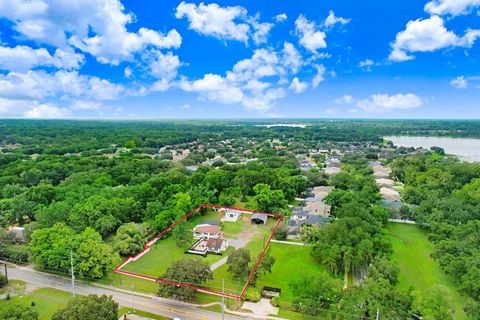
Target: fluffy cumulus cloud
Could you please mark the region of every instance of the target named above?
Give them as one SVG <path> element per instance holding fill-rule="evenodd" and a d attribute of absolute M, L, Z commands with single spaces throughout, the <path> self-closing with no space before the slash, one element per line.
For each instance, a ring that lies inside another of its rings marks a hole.
<path fill-rule="evenodd" d="M 312 86 L 315 88 L 317 88 L 319 84 L 325 80 L 326 69 L 324 65 L 320 64 L 321 65 L 315 65 L 314 67 L 316 71 L 316 73 L 312 80 Z"/>
<path fill-rule="evenodd" d="M 294 77 L 289 87 L 289 89 L 290 89 L 296 93 L 301 93 L 305 91 L 308 87 L 308 84 L 305 82 L 299 81 L 301 80 L 297 77 Z"/>
<path fill-rule="evenodd" d="M 464 47 L 468 48 L 472 46 L 478 37 L 480 37 L 480 30 L 468 29 L 463 36 L 457 36 L 454 32 L 447 30 L 441 17 L 435 15 L 425 19 L 419 19 L 408 22 L 405 30 L 398 33 L 394 42 L 391 44 L 392 50 L 389 57 L 390 60 L 399 62 L 411 60 L 415 58 L 411 53 L 418 52 L 430 52 L 451 47 Z"/>
<path fill-rule="evenodd" d="M 187 18 L 189 22 L 189 28 L 201 34 L 215 37 L 221 39 L 247 42 L 249 37 L 250 27 L 245 21 L 247 17 L 247 10 L 240 6 L 222 7 L 215 3 L 212 3 L 207 5 L 202 2 L 198 5 L 191 3 L 181 2 L 176 9 L 175 15 L 177 19 Z"/>
<path fill-rule="evenodd" d="M 318 49 L 322 49 L 327 47 L 326 38 L 325 32 L 321 31 L 317 25 L 313 21 L 309 21 L 304 15 L 300 15 L 295 22 L 295 28 L 296 32 L 299 37 L 299 43 L 304 47 L 313 53 L 316 53 Z"/>
<path fill-rule="evenodd" d="M 375 63 L 373 60 L 369 59 L 365 59 L 365 60 L 360 61 L 358 65 L 361 68 L 365 71 L 369 72 L 372 71 L 372 67 L 376 64 Z"/>
<path fill-rule="evenodd" d="M 229 104 L 240 104 L 248 109 L 259 111 L 265 114 L 275 105 L 277 101 L 285 96 L 288 88 L 298 93 L 302 92 L 309 86 L 295 76 L 291 81 L 287 80 L 289 76 L 296 74 L 299 70 L 303 63 L 301 56 L 293 45 L 286 41 L 282 50 L 278 52 L 270 48 L 255 49 L 250 58 L 238 61 L 231 70 L 226 72 L 225 76 L 217 74 L 206 74 L 200 79 L 194 80 L 182 79 L 179 83 L 179 87 L 188 92 L 196 92 L 204 99 L 215 102 Z"/>
<path fill-rule="evenodd" d="M 99 62 L 103 63 L 118 64 L 122 61 L 134 59 L 135 54 L 150 46 L 161 48 L 178 48 L 181 43 L 181 35 L 175 30 L 170 30 L 166 35 L 157 31 L 141 27 L 137 32 L 129 32 L 126 26 L 135 20 L 133 14 L 125 12 L 125 8 L 119 0 L 33 0 L 29 1 L 17 0 L 1 0 L 0 5 L 0 16 L 9 20 L 14 24 L 14 30 L 27 39 L 61 48 L 72 46 L 96 57 Z"/>
<path fill-rule="evenodd" d="M 189 23 L 189 29 L 193 30 L 203 35 L 214 37 L 221 40 L 231 40 L 240 41 L 247 44 L 250 39 L 257 45 L 262 44 L 267 42 L 269 33 L 275 24 L 268 22 L 260 22 L 260 15 L 249 16 L 247 9 L 241 6 L 229 6 L 223 7 L 215 3 L 206 4 L 204 3 L 196 4 L 183 1 L 176 7 L 175 17 L 178 19 L 186 18 Z M 282 21 L 283 15 L 278 15 L 276 21 Z"/>
<path fill-rule="evenodd" d="M 471 86 L 478 88 L 480 88 L 479 81 L 480 83 L 480 76 L 458 76 L 450 81 L 450 85 L 455 88 L 460 89 L 466 89 L 470 87 Z"/>
<path fill-rule="evenodd" d="M 345 95 L 339 98 L 334 100 L 335 103 L 338 104 L 352 104 L 356 101 L 355 100 L 351 95 Z"/>
<path fill-rule="evenodd" d="M 450 83 L 450 85 L 456 88 L 461 89 L 466 89 L 468 86 L 468 81 L 464 76 L 460 76 L 456 78 L 451 80 Z"/>
<path fill-rule="evenodd" d="M 328 15 L 324 22 L 324 26 L 327 28 L 333 27 L 334 25 L 338 24 L 343 25 L 347 24 L 352 20 L 348 18 L 338 17 L 336 16 L 333 10 L 330 10 Z"/>
<path fill-rule="evenodd" d="M 48 52 L 45 48 L 34 49 L 28 46 L 18 45 L 14 47 L 0 46 L 0 70 L 17 71 L 26 71 L 38 67 L 54 67 L 60 69 L 77 69 L 84 63 L 84 58 L 82 54 L 76 53 L 70 49 L 56 49 L 53 55 Z"/>
<path fill-rule="evenodd" d="M 82 110 L 95 110 L 100 109 L 103 101 L 110 101 L 116 99 L 125 90 L 124 87 L 113 83 L 107 80 L 92 76 L 81 75 L 76 71 L 69 71 L 61 70 L 53 73 L 40 70 L 23 73 L 17 72 L 10 72 L 6 74 L 0 75 L 0 96 L 3 102 L 1 116 L 15 116 L 38 117 L 44 116 L 52 118 L 69 116 L 70 112 L 68 109 L 55 106 L 51 101 L 61 101 L 68 105 L 73 109 Z"/>
<path fill-rule="evenodd" d="M 366 99 L 358 100 L 356 104 L 359 108 L 367 112 L 382 112 L 391 110 L 396 109 L 408 109 L 415 108 L 419 107 L 423 105 L 423 100 L 418 96 L 409 92 L 408 94 L 398 94 L 394 95 L 382 94 L 375 94 Z"/>
<path fill-rule="evenodd" d="M 287 14 L 286 13 L 282 13 L 275 16 L 275 21 L 278 22 L 283 22 L 287 20 L 288 18 Z"/>
<path fill-rule="evenodd" d="M 472 10 L 479 6 L 480 6 L 480 0 L 432 0 L 425 5 L 425 11 L 433 15 L 448 15 L 455 16 L 468 14 L 472 12 Z"/>
<path fill-rule="evenodd" d="M 14 117 L 37 118 L 64 118 L 70 116 L 71 112 L 65 108 L 60 108 L 52 104 L 41 104 L 35 101 L 24 100 L 20 99 L 8 99 L 0 98 L 0 117 Z"/>

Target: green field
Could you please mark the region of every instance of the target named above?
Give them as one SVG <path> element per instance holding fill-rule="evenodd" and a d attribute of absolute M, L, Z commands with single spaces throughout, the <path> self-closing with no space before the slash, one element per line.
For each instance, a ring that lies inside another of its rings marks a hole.
<path fill-rule="evenodd" d="M 466 303 L 466 299 L 460 295 L 452 281 L 440 268 L 437 262 L 430 257 L 434 246 L 428 240 L 426 233 L 415 225 L 391 223 L 387 226 L 387 230 L 390 232 L 393 246 L 394 258 L 398 263 L 400 270 L 398 287 L 406 289 L 410 287 L 414 287 L 414 294 L 418 296 L 427 295 L 431 288 L 437 286 L 442 288 L 448 295 L 448 297 L 455 307 L 455 319 L 465 319 L 466 317 L 463 308 Z"/>
<path fill-rule="evenodd" d="M 0 301 L 0 308 L 9 304 L 18 304 L 30 307 L 33 301 L 35 305 L 32 307 L 39 315 L 39 320 L 50 320 L 52 315 L 59 309 L 64 308 L 72 296 L 71 293 L 49 288 L 42 288 L 34 290 L 31 294 L 21 296 L 17 296 L 10 299 L 12 300 L 6 301 L 4 300 Z"/>
<path fill-rule="evenodd" d="M 282 289 L 281 299 L 280 300 L 289 304 L 293 299 L 293 293 L 290 288 L 291 283 L 304 277 L 313 276 L 324 271 L 325 271 L 324 267 L 314 260 L 314 259 L 310 254 L 310 247 L 276 243 L 271 243 L 270 249 L 270 253 L 275 259 L 275 263 L 272 269 L 272 273 L 267 274 L 259 279 L 257 282 L 257 288 L 261 289 L 265 286 L 275 287 Z"/>

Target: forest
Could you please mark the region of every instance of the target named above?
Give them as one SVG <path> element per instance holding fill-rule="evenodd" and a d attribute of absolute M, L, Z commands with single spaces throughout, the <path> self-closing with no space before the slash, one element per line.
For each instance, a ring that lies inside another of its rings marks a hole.
<path fill-rule="evenodd" d="M 419 299 L 408 289 L 398 288 L 399 269 L 395 260 L 387 227 L 391 212 L 382 206 L 379 191 L 369 162 L 378 158 L 378 150 L 386 145 L 381 136 L 388 134 L 435 135 L 480 137 L 480 121 L 308 120 L 297 119 L 281 123 L 307 123 L 306 127 L 264 127 L 272 122 L 264 120 L 240 121 L 159 121 L 153 122 L 0 120 L 0 241 L 0 258 L 20 263 L 33 263 L 36 269 L 68 275 L 72 256 L 77 277 L 91 281 L 104 279 L 121 259 L 139 252 L 146 241 L 200 204 L 211 203 L 227 206 L 241 206 L 250 209 L 290 214 L 289 206 L 298 205 L 297 197 L 306 197 L 310 187 L 330 185 L 336 188 L 325 199 L 331 207 L 332 222 L 320 228 L 307 226 L 301 239 L 308 244 L 310 257 L 324 270 L 289 283 L 293 298 L 290 302 L 274 301 L 278 306 L 307 316 L 337 319 L 374 318 L 380 309 L 383 319 L 406 319 L 415 315 L 428 319 L 453 319 L 453 313 L 441 291 L 434 290 L 429 298 Z M 392 149 L 384 163 L 392 169 L 392 176 L 403 185 L 401 216 L 416 221 L 434 245 L 433 257 L 469 299 L 463 310 L 472 319 L 480 318 L 480 164 L 466 163 L 444 155 L 439 148 L 418 155 L 412 149 Z M 305 170 L 300 167 L 298 157 L 321 149 L 345 151 L 340 173 L 328 178 L 322 170 L 326 159 L 324 155 L 311 156 L 320 167 Z M 248 253 L 240 250 L 230 257 L 229 270 L 241 278 L 249 266 Z M 25 242 L 18 243 L 5 229 L 12 226 L 24 226 Z M 258 281 L 278 265 L 273 257 L 268 256 Z M 169 270 L 189 269 L 206 270 L 205 265 L 191 265 L 180 262 Z M 179 227 L 172 236 L 180 246 L 189 232 Z M 179 293 L 175 288 L 161 287 L 159 293 L 165 296 Z M 288 228 L 283 224 L 278 236 L 286 237 Z M 186 299 L 196 299 L 192 292 L 185 292 Z M 234 270 L 243 258 L 245 268 Z M 211 277 L 206 271 L 203 282 Z"/>

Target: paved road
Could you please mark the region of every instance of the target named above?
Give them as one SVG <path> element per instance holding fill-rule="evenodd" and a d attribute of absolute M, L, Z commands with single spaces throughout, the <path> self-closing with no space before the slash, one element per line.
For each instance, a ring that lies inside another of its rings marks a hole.
<path fill-rule="evenodd" d="M 76 293 L 81 295 L 96 294 L 100 295 L 104 294 L 113 296 L 114 300 L 121 305 L 159 315 L 171 318 L 179 318 L 182 320 L 221 320 L 221 314 L 215 312 L 198 309 L 191 305 L 183 303 L 178 301 L 145 295 L 131 294 L 127 291 L 123 292 L 102 287 L 94 286 L 82 283 L 76 283 Z M 28 283 L 29 286 L 36 288 L 48 287 L 66 291 L 71 291 L 71 283 L 69 279 L 36 271 L 28 267 L 14 267 L 8 266 L 8 272 L 9 278 L 22 280 Z M 230 320 L 246 320 L 243 317 L 231 315 L 225 315 L 225 319 Z"/>

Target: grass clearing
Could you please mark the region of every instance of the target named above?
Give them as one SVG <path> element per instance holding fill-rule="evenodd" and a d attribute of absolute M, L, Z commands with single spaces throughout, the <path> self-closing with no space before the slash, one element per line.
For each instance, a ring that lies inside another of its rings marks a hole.
<path fill-rule="evenodd" d="M 467 319 L 463 310 L 466 300 L 458 291 L 451 278 L 446 275 L 441 269 L 438 263 L 429 256 L 433 250 L 433 244 L 428 241 L 427 234 L 417 226 L 413 225 L 394 223 L 390 223 L 386 228 L 390 232 L 393 248 L 394 258 L 398 263 L 400 270 L 398 287 L 405 289 L 412 287 L 415 289 L 414 294 L 418 296 L 427 295 L 432 287 L 438 286 L 444 289 L 455 308 L 455 319 Z"/>
<path fill-rule="evenodd" d="M 7 305 L 12 304 L 17 305 L 17 304 L 26 306 L 31 307 L 33 301 L 35 305 L 31 308 L 39 314 L 39 320 L 50 320 L 53 314 L 58 310 L 65 307 L 70 299 L 72 298 L 71 293 L 55 289 L 49 288 L 41 288 L 35 290 L 30 294 L 22 296 L 17 296 L 13 297 L 8 301 L 4 300 L 0 301 L 0 308 Z"/>

